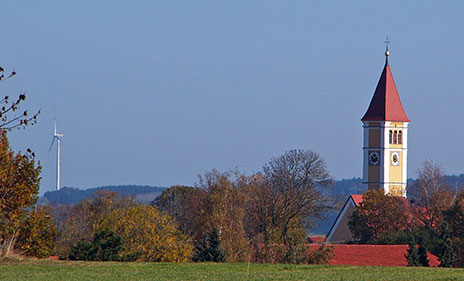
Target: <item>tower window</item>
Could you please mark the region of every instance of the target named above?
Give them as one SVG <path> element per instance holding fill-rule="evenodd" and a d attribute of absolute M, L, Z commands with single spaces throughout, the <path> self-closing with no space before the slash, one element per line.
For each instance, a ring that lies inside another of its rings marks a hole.
<path fill-rule="evenodd" d="M 393 139 L 392 130 L 390 130 L 389 133 L 389 143 L 392 144 L 393 143 Z"/>
<path fill-rule="evenodd" d="M 393 134 L 393 144 L 398 144 L 398 134 L 396 129 Z"/>
<path fill-rule="evenodd" d="M 402 132 L 403 131 L 399 130 L 398 135 L 398 144 L 402 144 Z"/>

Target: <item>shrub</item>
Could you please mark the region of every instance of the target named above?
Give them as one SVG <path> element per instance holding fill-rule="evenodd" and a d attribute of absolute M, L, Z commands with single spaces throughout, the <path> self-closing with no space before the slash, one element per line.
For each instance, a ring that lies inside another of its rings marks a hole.
<path fill-rule="evenodd" d="M 320 247 L 316 249 L 311 252 L 307 263 L 310 264 L 316 264 L 320 265 L 325 264 L 329 264 L 332 259 L 334 256 L 334 248 L 333 246 L 329 246 L 321 245 Z"/>
<path fill-rule="evenodd" d="M 187 238 L 178 228 L 171 216 L 160 213 L 156 207 L 150 206 L 141 205 L 124 209 L 117 209 L 108 214 L 96 227 L 96 229 L 102 229 L 109 228 L 114 230 L 116 234 L 120 235 L 125 240 L 125 248 L 123 252 L 126 256 L 133 255 L 139 255 L 140 259 L 145 261 L 164 262 L 185 262 L 190 260 L 193 252 L 193 247 L 190 243 Z"/>
<path fill-rule="evenodd" d="M 330 246 L 322 245 L 312 250 L 310 245 L 298 244 L 292 246 L 288 245 L 278 244 L 274 244 L 264 247 L 258 248 L 257 257 L 257 262 L 268 263 L 279 263 L 302 264 L 329 264 L 334 256 L 334 247 Z"/>

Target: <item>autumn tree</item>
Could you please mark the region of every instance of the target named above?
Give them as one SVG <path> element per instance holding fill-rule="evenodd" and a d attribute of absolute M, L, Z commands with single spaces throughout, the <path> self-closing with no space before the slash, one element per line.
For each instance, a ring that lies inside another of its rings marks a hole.
<path fill-rule="evenodd" d="M 7 254 L 14 249 L 17 240 L 20 234 L 20 230 L 22 225 L 27 219 L 31 207 L 37 202 L 38 196 L 41 166 L 36 164 L 34 154 L 29 150 L 24 155 L 20 152 L 15 154 L 10 148 L 5 130 L 0 130 L 0 219 L 0 238 L 1 252 Z"/>
<path fill-rule="evenodd" d="M 18 235 L 16 248 L 21 253 L 27 256 L 31 256 L 39 258 L 46 258 L 53 254 L 56 245 L 55 241 L 58 233 L 51 215 L 50 208 L 39 206 L 30 208 L 20 226 Z"/>
<path fill-rule="evenodd" d="M 48 210 L 32 207 L 37 203 L 41 171 L 40 162 L 36 165 L 34 153 L 29 149 L 23 154 L 19 152 L 15 154 L 10 148 L 6 132 L 16 128 L 24 128 L 29 125 L 36 124 L 39 111 L 32 115 L 20 108 L 26 97 L 25 93 L 20 93 L 16 99 L 10 99 L 8 95 L 0 99 L 0 227 L 0 254 L 8 255 L 13 250 L 20 251 L 21 254 L 42 257 L 49 255 L 54 248 L 54 240 L 57 235 Z M 14 70 L 7 74 L 4 69 L 0 66 L 0 81 L 4 81 L 17 74 Z"/>
<path fill-rule="evenodd" d="M 442 213 L 444 210 L 450 207 L 455 197 L 455 192 L 451 190 L 450 186 L 447 182 L 442 170 L 440 166 L 432 162 L 426 161 L 418 171 L 418 179 L 413 184 L 408 187 L 408 195 L 413 207 L 414 216 L 416 216 L 424 225 L 433 229 L 438 230 L 443 220 Z"/>
<path fill-rule="evenodd" d="M 156 262 L 185 262 L 189 261 L 193 253 L 193 245 L 188 242 L 188 238 L 178 229 L 176 224 L 172 217 L 166 214 L 162 214 L 157 208 L 153 206 L 140 205 L 124 209 L 119 208 L 105 215 L 103 219 L 96 226 L 96 230 L 99 231 L 106 229 L 111 229 L 124 240 L 125 250 L 121 252 L 126 255 L 139 255 L 142 260 Z"/>
<path fill-rule="evenodd" d="M 350 218 L 348 223 L 354 239 L 357 243 L 364 244 L 376 243 L 383 235 L 391 235 L 400 231 L 413 229 L 417 224 L 411 214 L 409 203 L 405 198 L 385 195 L 382 190 L 371 190 L 363 194 L 363 201 L 356 208 Z"/>
<path fill-rule="evenodd" d="M 226 260 L 236 262 L 248 260 L 249 246 L 246 237 L 243 223 L 245 214 L 245 195 L 241 187 L 244 182 L 244 178 L 236 172 L 222 173 L 214 170 L 199 177 L 199 186 L 205 194 L 205 199 L 203 205 L 203 214 L 204 222 L 202 222 L 204 231 L 202 236 L 207 232 L 217 229 L 221 242 L 221 244 L 226 253 Z"/>

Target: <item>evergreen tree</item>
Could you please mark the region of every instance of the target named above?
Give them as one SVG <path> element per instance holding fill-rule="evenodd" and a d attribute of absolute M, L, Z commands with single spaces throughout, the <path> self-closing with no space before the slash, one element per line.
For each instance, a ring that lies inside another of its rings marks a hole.
<path fill-rule="evenodd" d="M 124 249 L 122 245 L 123 243 L 121 236 L 117 235 L 112 231 L 107 228 L 99 233 L 96 233 L 94 238 L 93 243 L 97 249 L 97 260 L 106 261 L 116 261 L 121 260 L 121 257 L 117 254 Z"/>
<path fill-rule="evenodd" d="M 423 245 L 421 244 L 419 245 L 418 254 L 418 261 L 420 266 L 429 267 L 429 263 L 428 254 L 427 248 Z"/>
<path fill-rule="evenodd" d="M 205 237 L 196 248 L 194 254 L 193 261 L 198 262 L 225 262 L 225 251 L 221 247 L 221 243 L 217 229 L 213 229 L 213 231 L 206 233 Z"/>
<path fill-rule="evenodd" d="M 123 250 L 123 242 L 121 236 L 117 235 L 112 231 L 107 228 L 104 230 L 95 234 L 92 242 L 81 241 L 77 243 L 77 245 L 73 246 L 69 255 L 69 259 L 74 260 L 97 261 L 118 261 L 125 260 L 118 253 Z"/>
<path fill-rule="evenodd" d="M 415 240 L 413 238 L 409 244 L 408 243 L 409 247 L 405 256 L 408 262 L 408 266 L 420 266 L 419 255 L 418 249 L 417 249 Z"/>
<path fill-rule="evenodd" d="M 440 267 L 453 267 L 455 262 L 455 253 L 453 245 L 451 238 L 451 231 L 449 226 L 448 223 L 444 222 L 441 226 L 441 232 L 440 236 L 441 244 L 440 242 L 441 248 L 441 253 L 439 257 L 440 265 Z"/>
<path fill-rule="evenodd" d="M 73 246 L 69 255 L 69 259 L 72 260 L 95 261 L 96 259 L 96 250 L 93 245 L 94 244 L 84 241 L 80 241 L 75 245 Z"/>
<path fill-rule="evenodd" d="M 439 256 L 441 252 L 440 237 L 440 233 L 428 226 L 426 226 L 414 230 L 413 235 L 415 235 L 420 242 L 419 244 L 425 247 L 427 251 L 431 253 L 436 256 Z"/>

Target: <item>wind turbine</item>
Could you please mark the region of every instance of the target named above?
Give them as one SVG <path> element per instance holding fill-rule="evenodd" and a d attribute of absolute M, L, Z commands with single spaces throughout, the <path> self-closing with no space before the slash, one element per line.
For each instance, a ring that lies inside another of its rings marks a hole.
<path fill-rule="evenodd" d="M 56 138 L 57 143 L 57 147 L 56 164 L 56 189 L 57 191 L 60 190 L 60 151 L 61 137 L 63 137 L 63 134 L 58 134 L 57 132 L 56 125 L 56 121 L 54 118 L 54 130 L 53 139 L 49 149 L 49 153 L 50 152 L 54 143 L 54 142 Z"/>

